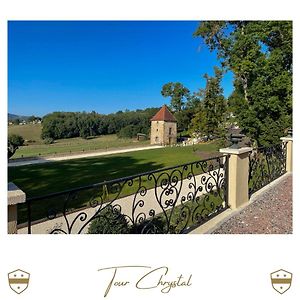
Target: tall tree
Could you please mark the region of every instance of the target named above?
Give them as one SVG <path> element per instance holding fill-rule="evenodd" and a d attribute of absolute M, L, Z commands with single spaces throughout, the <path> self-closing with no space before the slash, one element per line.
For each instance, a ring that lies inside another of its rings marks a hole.
<path fill-rule="evenodd" d="M 183 84 L 178 82 L 174 83 L 173 82 L 169 82 L 163 86 L 161 93 L 163 97 L 171 97 L 171 105 L 172 109 L 176 112 L 179 112 L 183 109 L 185 101 L 189 96 L 190 92 L 187 88 L 183 86 Z"/>
<path fill-rule="evenodd" d="M 226 103 L 225 99 L 223 95 L 223 89 L 221 86 L 222 72 L 219 68 L 215 67 L 215 75 L 211 77 L 207 74 L 203 75 L 206 80 L 206 85 L 205 89 L 200 90 L 199 94 L 201 98 L 201 102 L 200 102 L 198 107 L 197 112 L 192 120 L 192 126 L 190 132 L 196 132 L 208 136 L 208 138 L 215 135 L 219 136 L 223 134 L 225 116 L 226 108 Z"/>
<path fill-rule="evenodd" d="M 288 21 L 235 21 L 229 22 L 221 21 L 202 21 L 194 34 L 203 39 L 211 51 L 216 50 L 224 68 L 231 70 L 234 74 L 234 85 L 235 89 L 229 99 L 230 106 L 244 132 L 261 145 L 267 145 L 278 142 L 285 129 L 292 125 L 292 22 Z"/>

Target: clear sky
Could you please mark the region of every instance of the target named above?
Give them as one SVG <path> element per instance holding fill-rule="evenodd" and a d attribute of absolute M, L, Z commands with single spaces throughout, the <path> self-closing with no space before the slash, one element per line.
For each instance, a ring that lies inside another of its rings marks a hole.
<path fill-rule="evenodd" d="M 193 92 L 205 86 L 204 73 L 213 74 L 213 67 L 218 64 L 215 53 L 210 53 L 203 42 L 198 38 L 194 38 L 193 34 L 199 23 L 194 21 L 61 21 L 9 21 L 8 26 L 8 111 L 13 114 L 42 116 L 53 111 L 94 111 L 105 114 L 127 109 L 132 110 L 150 107 L 158 107 L 165 103 L 169 105 L 169 99 L 161 97 L 161 89 L 164 84 L 171 81 L 182 83 Z M 223 80 L 224 95 L 228 96 L 232 90 L 232 74 L 227 74 Z"/>

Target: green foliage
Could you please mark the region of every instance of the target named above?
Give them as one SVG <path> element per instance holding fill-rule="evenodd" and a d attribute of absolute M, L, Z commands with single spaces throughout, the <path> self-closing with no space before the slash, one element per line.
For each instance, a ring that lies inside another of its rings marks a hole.
<path fill-rule="evenodd" d="M 125 215 L 116 210 L 115 211 L 109 206 L 103 210 L 99 216 L 92 221 L 89 227 L 88 232 L 90 234 L 155 234 L 164 233 L 166 229 L 166 220 L 161 216 L 156 216 L 153 218 L 147 219 L 135 224 L 131 225 L 128 222 Z"/>
<path fill-rule="evenodd" d="M 198 133 L 199 135 L 206 136 L 209 138 L 213 136 L 223 137 L 225 134 L 225 129 L 224 127 L 225 123 L 226 103 L 221 86 L 222 73 L 220 69 L 216 67 L 215 70 L 215 76 L 211 77 L 206 74 L 203 76 L 206 80 L 206 85 L 205 89 L 200 90 L 201 101 L 197 107 L 197 111 L 192 121 L 192 125 L 190 129 L 190 133 Z"/>
<path fill-rule="evenodd" d="M 16 146 L 22 146 L 24 144 L 24 140 L 22 136 L 15 134 L 11 134 L 13 135 L 9 135 L 8 138 L 8 142 L 13 145 Z"/>
<path fill-rule="evenodd" d="M 134 125 L 129 125 L 121 129 L 117 135 L 120 138 L 133 138 L 138 132 L 138 131 Z"/>
<path fill-rule="evenodd" d="M 80 137 L 86 139 L 91 136 L 96 136 L 100 135 L 113 134 L 117 133 L 119 136 L 126 137 L 131 137 L 136 136 L 137 133 L 141 133 L 148 134 L 150 127 L 150 118 L 159 110 L 156 108 L 149 108 L 144 110 L 128 111 L 122 112 L 120 111 L 114 114 L 102 115 L 95 112 L 89 113 L 81 112 L 83 113 L 65 112 L 56 112 L 46 115 L 43 119 L 42 138 L 63 139 L 63 138 Z"/>
<path fill-rule="evenodd" d="M 33 115 L 29 117 L 28 117 L 27 121 L 30 122 L 36 121 L 42 119 L 38 117 L 37 117 Z"/>
<path fill-rule="evenodd" d="M 174 83 L 170 82 L 163 86 L 161 93 L 164 97 L 171 97 L 171 108 L 174 112 L 174 115 L 177 121 L 177 131 L 180 132 L 187 131 L 189 128 L 192 117 L 193 118 L 196 109 L 199 104 L 200 100 L 196 94 L 191 94 L 187 88 L 183 86 L 183 84 L 178 82 Z"/>
<path fill-rule="evenodd" d="M 177 131 L 180 132 L 187 131 L 190 125 L 191 119 L 192 119 L 194 115 L 194 111 L 186 108 L 179 112 L 176 112 L 174 115 L 177 121 Z"/>
<path fill-rule="evenodd" d="M 292 21 L 238 21 L 228 22 L 204 21 L 200 25 L 194 35 L 202 37 L 211 51 L 216 50 L 223 66 L 234 73 L 234 91 L 229 98 L 229 108 L 233 113 L 238 123 L 243 129 L 243 131 L 259 145 L 267 145 L 277 143 L 279 139 L 284 133 L 285 129 L 292 126 Z"/>
<path fill-rule="evenodd" d="M 98 217 L 93 220 L 90 225 L 88 231 L 89 234 L 124 234 L 129 233 L 129 226 L 125 216 L 111 206 L 107 206 L 101 213 Z"/>
<path fill-rule="evenodd" d="M 14 134 L 8 136 L 8 158 L 12 157 L 15 153 L 18 148 L 24 144 L 24 140 L 22 136 Z"/>
<path fill-rule="evenodd" d="M 179 112 L 183 109 L 184 103 L 184 99 L 185 99 L 189 96 L 190 92 L 189 90 L 180 83 L 179 82 L 173 83 L 174 82 L 169 82 L 162 87 L 162 91 L 161 92 L 162 96 L 167 97 L 171 97 L 171 106 L 174 111 Z"/>
<path fill-rule="evenodd" d="M 154 217 L 135 224 L 130 227 L 130 233 L 135 234 L 160 234 L 165 232 L 167 226 L 165 217 L 163 216 L 159 216 L 159 215 Z"/>
<path fill-rule="evenodd" d="M 141 126 L 137 125 L 127 125 L 127 126 L 122 128 L 118 133 L 117 136 L 120 138 L 136 138 L 138 133 L 142 133 L 147 135 L 149 133 L 149 129 L 146 127 Z"/>

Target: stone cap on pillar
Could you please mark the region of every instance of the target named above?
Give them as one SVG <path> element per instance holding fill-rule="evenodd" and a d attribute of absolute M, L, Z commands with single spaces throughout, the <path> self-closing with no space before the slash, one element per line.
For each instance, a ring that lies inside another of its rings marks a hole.
<path fill-rule="evenodd" d="M 293 137 L 281 137 L 280 140 L 282 140 L 284 142 L 293 141 Z"/>
<path fill-rule="evenodd" d="M 26 194 L 20 189 L 12 182 L 9 182 L 8 185 L 8 205 L 15 205 L 20 203 L 24 203 L 26 200 Z"/>
<path fill-rule="evenodd" d="M 244 147 L 242 148 L 235 149 L 233 148 L 225 148 L 219 149 L 219 152 L 225 154 L 233 154 L 237 155 L 245 153 L 250 152 L 254 149 L 250 147 Z"/>

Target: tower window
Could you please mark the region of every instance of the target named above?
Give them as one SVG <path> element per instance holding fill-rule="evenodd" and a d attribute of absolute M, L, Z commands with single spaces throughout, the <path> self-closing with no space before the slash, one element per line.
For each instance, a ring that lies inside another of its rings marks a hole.
<path fill-rule="evenodd" d="M 172 133 L 172 128 L 169 128 L 169 135 L 173 134 Z"/>

